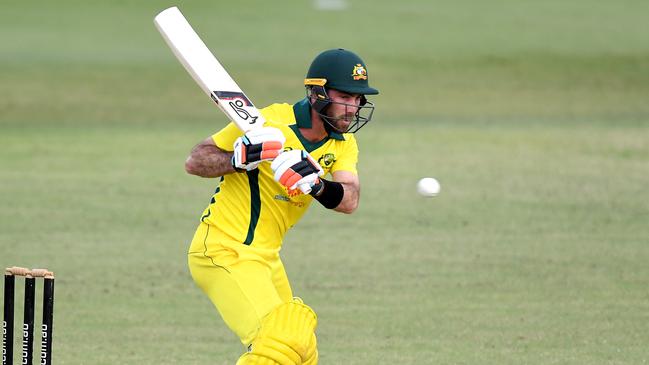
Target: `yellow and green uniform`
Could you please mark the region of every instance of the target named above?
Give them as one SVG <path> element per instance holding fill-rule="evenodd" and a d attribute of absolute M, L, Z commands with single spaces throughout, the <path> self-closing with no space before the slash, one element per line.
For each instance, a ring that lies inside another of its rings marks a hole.
<path fill-rule="evenodd" d="M 244 344 L 249 344 L 257 333 L 262 318 L 274 308 L 292 300 L 292 293 L 279 254 L 284 234 L 302 217 L 314 198 L 296 190 L 295 194 L 289 194 L 287 189 L 274 180 L 269 162 L 262 162 L 256 170 L 224 175 L 208 206 L 204 211 L 189 250 L 189 265 L 195 281 L 208 295 L 229 327 L 238 335 Z M 268 126 L 278 128 L 286 138 L 285 149 L 305 149 L 323 167 L 325 174 L 340 171 L 356 172 L 358 149 L 353 134 L 339 134 L 331 132 L 324 140 L 314 143 L 307 141 L 300 133 L 299 128 L 311 128 L 311 111 L 307 99 L 294 104 L 273 104 L 261 110 Z M 221 150 L 232 151 L 234 141 L 244 133 L 231 123 L 211 137 Z"/>

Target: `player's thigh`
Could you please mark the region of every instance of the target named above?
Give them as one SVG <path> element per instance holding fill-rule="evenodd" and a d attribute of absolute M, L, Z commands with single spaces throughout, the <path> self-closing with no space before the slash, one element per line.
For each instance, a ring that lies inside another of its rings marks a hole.
<path fill-rule="evenodd" d="M 292 290 L 285 270 L 282 261 L 278 258 L 270 263 L 272 272 L 272 279 L 279 296 L 283 302 L 290 302 L 293 298 Z"/>
<path fill-rule="evenodd" d="M 271 267 L 266 263 L 255 261 L 240 261 L 225 267 L 214 264 L 219 260 L 199 254 L 189 254 L 189 261 L 190 270 L 196 284 L 205 292 L 217 309 L 228 326 L 241 340 L 245 344 L 249 344 L 256 335 L 261 325 L 261 320 L 276 307 L 283 302 L 278 293 L 273 282 Z"/>

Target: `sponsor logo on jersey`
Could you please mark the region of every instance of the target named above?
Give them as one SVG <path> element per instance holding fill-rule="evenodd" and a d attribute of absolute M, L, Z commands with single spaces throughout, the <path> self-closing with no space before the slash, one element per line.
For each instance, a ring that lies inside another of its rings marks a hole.
<path fill-rule="evenodd" d="M 290 201 L 289 197 L 282 195 L 278 194 L 274 196 L 275 201 L 276 200 L 279 200 L 288 202 Z"/>
<path fill-rule="evenodd" d="M 291 196 L 295 196 L 301 194 L 301 192 L 299 189 L 295 189 L 295 190 L 287 192 L 290 195 L 288 196 L 278 194 L 274 196 L 274 199 L 277 200 L 284 201 L 296 207 L 301 208 L 305 206 L 304 202 L 297 201 L 293 201 L 288 197 Z"/>

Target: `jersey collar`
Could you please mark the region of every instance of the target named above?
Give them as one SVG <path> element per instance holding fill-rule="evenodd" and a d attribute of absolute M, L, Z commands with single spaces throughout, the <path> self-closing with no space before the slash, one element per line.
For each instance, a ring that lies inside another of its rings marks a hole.
<path fill-rule="evenodd" d="M 299 128 L 312 128 L 311 111 L 311 107 L 306 97 L 293 105 L 293 108 L 296 120 L 296 123 Z M 344 141 L 345 139 L 343 135 L 332 131 L 328 131 L 328 137 L 334 139 Z"/>

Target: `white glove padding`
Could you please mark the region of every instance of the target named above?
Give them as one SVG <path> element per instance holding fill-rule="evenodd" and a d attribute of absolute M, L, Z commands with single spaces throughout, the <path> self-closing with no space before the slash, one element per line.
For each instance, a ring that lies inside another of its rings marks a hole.
<path fill-rule="evenodd" d="M 286 140 L 285 137 L 279 129 L 272 127 L 264 127 L 252 130 L 247 132 L 235 141 L 233 147 L 233 156 L 231 161 L 235 169 L 250 171 L 258 167 L 261 161 L 274 159 L 282 152 L 283 146 Z"/>
<path fill-rule="evenodd" d="M 325 175 L 322 168 L 305 150 L 292 150 L 279 155 L 271 164 L 271 168 L 274 172 L 274 179 L 284 186 L 290 191 L 294 190 L 298 188 L 305 194 L 310 193 L 313 186 L 319 182 L 319 176 Z"/>

